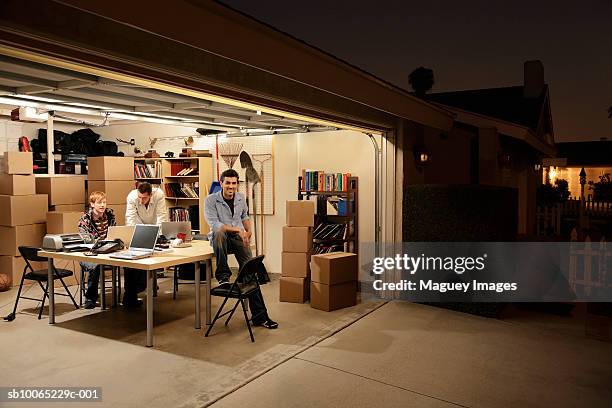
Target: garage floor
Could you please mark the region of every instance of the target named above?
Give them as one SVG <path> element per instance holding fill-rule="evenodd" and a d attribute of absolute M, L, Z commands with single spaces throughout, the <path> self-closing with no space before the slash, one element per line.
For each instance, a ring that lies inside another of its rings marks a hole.
<path fill-rule="evenodd" d="M 144 348 L 144 311 L 127 312 L 121 309 L 106 312 L 77 310 L 62 304 L 55 328 L 37 319 L 29 307 L 12 323 L 0 322 L 0 345 L 3 351 L 1 385 L 22 386 L 103 386 L 103 406 L 198 407 L 211 404 L 215 407 L 303 407 L 442 406 L 496 407 L 515 406 L 569 406 L 608 407 L 612 398 L 612 344 L 578 336 L 564 335 L 532 325 L 492 320 L 427 306 L 398 302 L 367 301 L 353 308 L 327 313 L 299 305 L 278 303 L 278 280 L 264 287 L 271 314 L 282 325 L 277 331 L 255 330 L 256 343 L 251 344 L 244 323 L 235 319 L 228 330 L 220 326 L 208 340 L 193 328 L 193 294 L 191 286 L 182 286 L 178 301 L 172 301 L 170 281 L 161 281 L 156 313 L 155 348 Z M 11 311 L 12 292 L 0 293 L 0 316 Z"/>

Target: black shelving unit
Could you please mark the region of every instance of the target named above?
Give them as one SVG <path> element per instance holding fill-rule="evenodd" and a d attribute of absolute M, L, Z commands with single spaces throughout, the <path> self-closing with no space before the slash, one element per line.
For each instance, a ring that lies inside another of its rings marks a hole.
<path fill-rule="evenodd" d="M 350 252 L 357 254 L 359 249 L 358 235 L 359 231 L 358 226 L 358 213 L 359 209 L 358 202 L 358 177 L 348 177 L 346 191 L 329 191 L 301 190 L 302 182 L 302 176 L 298 176 L 298 200 L 310 199 L 310 197 L 315 196 L 320 200 L 325 200 L 325 210 L 322 214 L 318 204 L 317 206 L 318 210 L 315 219 L 315 230 L 320 223 L 331 224 L 348 224 L 348 228 L 350 233 L 346 238 L 325 238 L 321 239 L 313 237 L 313 241 L 314 247 L 326 244 L 330 246 L 334 245 L 341 246 L 343 251 Z M 327 215 L 326 210 L 327 202 L 332 201 L 337 201 L 333 199 L 342 200 L 346 200 L 346 215 Z"/>

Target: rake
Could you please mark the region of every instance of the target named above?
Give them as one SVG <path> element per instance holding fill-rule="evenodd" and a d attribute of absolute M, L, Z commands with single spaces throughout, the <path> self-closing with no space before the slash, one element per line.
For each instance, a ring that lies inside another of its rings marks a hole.
<path fill-rule="evenodd" d="M 226 164 L 232 170 L 234 165 L 239 156 L 240 151 L 242 150 L 243 144 L 239 143 L 233 143 L 229 142 L 231 143 L 226 143 L 219 145 L 219 152 Z"/>

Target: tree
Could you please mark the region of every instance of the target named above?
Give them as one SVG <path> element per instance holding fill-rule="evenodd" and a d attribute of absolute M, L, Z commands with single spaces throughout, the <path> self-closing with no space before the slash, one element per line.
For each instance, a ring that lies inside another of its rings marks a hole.
<path fill-rule="evenodd" d="M 422 98 L 424 97 L 426 92 L 430 90 L 434 84 L 434 75 L 433 70 L 421 66 L 412 71 L 409 75 L 409 82 L 417 97 Z"/>

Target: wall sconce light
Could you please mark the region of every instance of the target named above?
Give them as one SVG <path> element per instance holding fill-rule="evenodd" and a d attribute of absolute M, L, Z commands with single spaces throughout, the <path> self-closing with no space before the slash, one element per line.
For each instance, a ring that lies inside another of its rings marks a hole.
<path fill-rule="evenodd" d="M 534 169 L 537 173 L 538 170 L 539 172 L 541 168 L 541 164 L 537 163 L 534 165 Z"/>
<path fill-rule="evenodd" d="M 427 149 L 423 146 L 418 146 L 420 147 L 415 147 L 414 154 L 417 165 L 424 165 L 428 163 L 431 159 L 431 156 Z"/>

